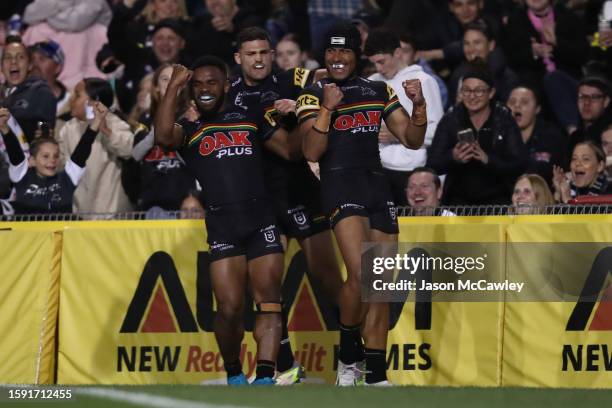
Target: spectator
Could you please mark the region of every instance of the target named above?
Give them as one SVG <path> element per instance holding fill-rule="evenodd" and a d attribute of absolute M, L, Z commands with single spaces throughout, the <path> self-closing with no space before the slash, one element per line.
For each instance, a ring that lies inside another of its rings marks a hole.
<path fill-rule="evenodd" d="M 9 166 L 7 161 L 4 155 L 0 155 L 0 199 L 8 197 L 11 187 L 11 182 L 9 176 L 9 171 L 8 173 Z"/>
<path fill-rule="evenodd" d="M 547 182 L 540 176 L 536 174 L 523 174 L 517 179 L 512 196 L 513 213 L 518 215 L 533 214 L 543 214 L 547 213 L 546 207 L 554 205 L 555 201 L 549 187 Z"/>
<path fill-rule="evenodd" d="M 56 99 L 56 124 L 54 134 L 57 134 L 63 125 L 70 111 L 70 106 L 69 102 L 71 93 L 63 83 L 58 78 L 63 69 L 65 57 L 60 45 L 52 40 L 37 43 L 30 47 L 32 59 L 32 74 L 39 76 L 47 82 Z"/>
<path fill-rule="evenodd" d="M 264 26 L 265 20 L 261 15 L 256 13 L 256 5 L 244 4 L 239 7 L 236 0 L 204 0 L 209 14 L 194 18 L 192 25 L 192 36 L 189 41 L 188 55 L 194 59 L 202 55 L 211 54 L 220 57 L 230 66 L 234 64 L 233 56 L 235 48 L 235 35 L 244 28 L 254 26 Z"/>
<path fill-rule="evenodd" d="M 612 185 L 612 125 L 609 125 L 602 134 L 602 148 L 606 156 L 606 165 L 609 185 Z"/>
<path fill-rule="evenodd" d="M 540 109 L 539 99 L 534 89 L 524 86 L 520 86 L 512 90 L 507 104 L 519 128 L 529 156 L 526 172 L 541 175 L 552 187 L 553 165 L 561 166 L 565 165 L 565 156 L 567 148 L 567 138 L 559 128 L 539 117 Z"/>
<path fill-rule="evenodd" d="M 457 215 L 448 210 L 438 208 L 440 204 L 440 200 L 442 196 L 442 188 L 440 179 L 436 172 L 432 169 L 427 167 L 418 167 L 413 170 L 407 181 L 406 192 L 407 201 L 411 208 L 410 215 L 423 216 L 432 216 L 436 215 L 447 216 L 452 216 Z"/>
<path fill-rule="evenodd" d="M 97 132 L 108 111 L 100 102 L 93 107 L 94 117 L 82 135 L 64 170 L 58 172 L 60 154 L 58 144 L 54 139 L 46 137 L 39 138 L 32 145 L 29 168 L 28 160 L 22 150 L 17 139 L 8 126 L 10 114 L 6 108 L 0 108 L 0 131 L 6 145 L 10 160 L 10 180 L 15 184 L 16 196 L 13 206 L 16 213 L 70 213 L 72 209 L 72 199 L 74 191 L 84 172 L 86 162 L 91 152 L 91 147 Z"/>
<path fill-rule="evenodd" d="M 466 26 L 463 38 L 463 52 L 466 60 L 458 67 L 453 72 L 449 80 L 449 99 L 454 103 L 457 101 L 458 91 L 463 75 L 469 68 L 469 63 L 478 59 L 485 61 L 493 77 L 496 96 L 499 101 L 506 101 L 512 89 L 519 84 L 518 76 L 510 69 L 506 65 L 505 58 L 501 50 L 496 48 L 496 42 L 492 35 L 491 31 L 481 19 Z"/>
<path fill-rule="evenodd" d="M 588 50 L 585 30 L 581 20 L 573 13 L 560 4 L 553 6 L 551 0 L 525 0 L 526 7 L 517 9 L 509 18 L 506 28 L 504 44 L 511 67 L 516 71 L 523 82 L 535 86 L 547 96 L 548 103 L 558 122 L 570 133 L 578 125 L 578 115 L 575 104 L 577 81 L 581 74 L 581 67 L 586 61 Z"/>
<path fill-rule="evenodd" d="M 42 79 L 36 76 L 28 76 L 31 69 L 31 60 L 27 48 L 21 41 L 19 37 L 9 37 L 1 58 L 2 71 L 6 81 L 1 92 L 0 100 L 3 106 L 9 109 L 12 115 L 16 119 L 24 134 L 26 141 L 30 142 L 34 139 L 36 131 L 44 127 L 51 130 L 55 124 L 56 106 L 56 100 L 48 84 Z M 22 135 L 16 135 L 19 139 Z"/>
<path fill-rule="evenodd" d="M 128 124 L 110 112 L 102 122 L 92 148 L 92 152 L 82 179 L 74 194 L 73 208 L 76 213 L 100 213 L 129 211 L 131 206 L 122 186 L 121 179 L 122 160 L 131 157 L 133 136 Z M 86 78 L 77 84 L 71 102 L 71 111 L 72 119 L 65 124 L 58 136 L 58 141 L 63 162 L 73 153 L 90 120 L 87 114 L 87 107 L 96 102 L 100 102 L 106 106 L 112 105 L 114 96 L 111 86 L 108 82 L 95 78 Z"/>
<path fill-rule="evenodd" d="M 161 64 L 166 63 L 177 63 L 188 64 L 182 51 L 185 47 L 186 33 L 180 21 L 175 19 L 163 19 L 155 27 L 152 34 L 152 47 L 149 49 L 144 48 L 138 49 L 134 49 L 129 57 L 124 57 L 123 61 L 125 65 L 125 73 L 117 85 L 117 92 L 122 110 L 126 112 L 130 111 L 135 101 L 137 92 L 136 88 L 143 77 L 152 72 Z"/>
<path fill-rule="evenodd" d="M 442 61 L 446 67 L 452 70 L 458 66 L 464 58 L 462 41 L 465 27 L 479 19 L 485 19 L 495 36 L 498 25 L 493 18 L 482 14 L 484 0 L 449 0 L 449 7 L 450 13 L 437 27 L 437 42 L 439 48 L 422 51 L 419 52 L 419 57 L 422 57 L 429 61 Z M 440 64 L 435 64 L 438 69 Z"/>
<path fill-rule="evenodd" d="M 438 123 L 443 114 L 443 109 L 438 87 L 436 81 L 417 64 L 406 66 L 403 61 L 399 37 L 388 29 L 380 28 L 373 31 L 367 39 L 365 47 L 365 54 L 375 66 L 377 73 L 369 77 L 370 80 L 386 82 L 397 94 L 400 102 L 407 112 L 412 112 L 412 102 L 407 98 L 402 85 L 406 80 L 420 79 L 422 91 L 427 105 L 427 129 L 425 137 L 424 147 L 417 150 L 408 149 L 399 142 L 383 124 L 379 134 L 379 145 L 381 162 L 391 184 L 394 201 L 397 205 L 407 205 L 405 190 L 406 182 L 411 169 L 425 165 L 427 156 L 426 147 L 430 146 Z"/>
<path fill-rule="evenodd" d="M 140 165 L 140 185 L 137 203 L 137 210 L 142 211 L 147 211 L 147 218 L 168 218 L 167 212 L 180 210 L 182 200 L 195 185 L 195 178 L 187 169 L 175 150 L 168 150 L 154 144 L 154 133 L 152 128 L 149 132 L 152 118 L 154 118 L 161 100 L 166 91 L 173 69 L 172 65 L 164 64 L 157 69 L 153 75 L 151 99 L 151 112 L 149 117 L 143 117 L 145 131 L 140 131 L 135 135 L 132 156 Z M 181 105 L 179 117 L 190 108 L 186 97 L 182 95 Z"/>
<path fill-rule="evenodd" d="M 424 72 L 428 74 L 435 79 L 438 85 L 443 108 L 444 110 L 448 105 L 448 90 L 445 82 L 440 77 L 431 67 L 427 61 L 423 58 L 417 58 L 418 51 L 416 40 L 408 33 L 405 32 L 399 35 L 401 51 L 401 59 L 406 66 L 410 66 L 416 63 L 422 68 Z"/>
<path fill-rule="evenodd" d="M 321 55 L 325 41 L 325 36 L 329 29 L 336 23 L 343 20 L 350 20 L 362 8 L 363 4 L 362 0 L 308 0 L 308 13 L 310 20 L 311 46 L 315 56 Z"/>
<path fill-rule="evenodd" d="M 555 166 L 553 182 L 555 191 L 554 196 L 556 201 L 566 203 L 577 196 L 590 195 L 599 195 L 608 194 L 609 190 L 607 180 L 607 175 L 605 171 L 606 157 L 604 153 L 600 147 L 592 141 L 585 141 L 577 144 L 574 148 L 570 164 L 570 178 L 567 177 L 562 168 Z"/>
<path fill-rule="evenodd" d="M 444 187 L 443 204 L 450 205 L 506 204 L 510 202 L 511 193 L 515 178 L 524 170 L 526 153 L 521 138 L 520 131 L 508 109 L 500 103 L 493 102 L 495 91 L 492 78 L 485 66 L 475 65 L 465 74 L 461 90 L 462 102 L 459 106 L 451 108 L 440 121 L 429 152 L 428 165 L 441 174 L 447 174 Z"/>
<path fill-rule="evenodd" d="M 195 190 L 191 190 L 183 200 L 180 207 L 180 219 L 204 219 L 205 211 L 199 198 L 199 191 Z"/>
<path fill-rule="evenodd" d="M 304 49 L 301 42 L 295 34 L 287 34 L 279 41 L 276 47 L 276 64 L 283 70 L 287 70 L 300 67 L 311 70 L 319 67 L 318 63 L 314 60 L 308 58 L 308 54 Z"/>
<path fill-rule="evenodd" d="M 581 121 L 579 127 L 570 135 L 569 148 L 571 153 L 575 145 L 580 142 L 590 140 L 601 146 L 601 133 L 612 121 L 612 110 L 610 107 L 610 86 L 605 80 L 595 77 L 587 77 L 580 81 L 578 90 L 577 103 Z"/>
<path fill-rule="evenodd" d="M 27 6 L 24 13 L 24 22 L 30 25 L 23 37 L 25 44 L 29 46 L 39 42 L 52 40 L 58 43 L 63 50 L 71 50 L 66 55 L 65 65 L 58 79 L 71 90 L 83 77 L 104 77 L 95 64 L 95 58 L 96 54 L 106 41 L 107 27 L 111 18 L 111 11 L 105 0 L 85 0 L 81 1 L 67 0 L 37 0 Z"/>
<path fill-rule="evenodd" d="M 184 22 L 188 16 L 184 0 L 124 0 L 113 9 L 113 17 L 108 27 L 108 40 L 112 57 L 124 63 L 133 58 L 134 50 L 150 51 L 153 44 L 152 38 L 157 24 L 161 21 L 167 19 L 178 19 Z M 110 63 L 110 58 L 102 64 L 102 67 Z"/>

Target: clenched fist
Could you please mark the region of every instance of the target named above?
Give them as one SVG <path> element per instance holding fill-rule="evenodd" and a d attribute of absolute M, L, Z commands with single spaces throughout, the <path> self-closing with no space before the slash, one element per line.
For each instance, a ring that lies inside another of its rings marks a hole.
<path fill-rule="evenodd" d="M 184 66 L 179 64 L 173 64 L 173 70 L 170 81 L 169 85 L 171 85 L 180 89 L 184 87 L 188 82 L 191 78 L 194 73 Z"/>
<path fill-rule="evenodd" d="M 0 132 L 4 133 L 5 134 L 9 132 L 8 121 L 10 118 L 11 114 L 7 108 L 0 108 Z"/>
<path fill-rule="evenodd" d="M 418 106 L 425 104 L 425 100 L 422 91 L 420 80 L 416 79 L 410 79 L 412 80 L 407 80 L 402 83 L 406 96 L 412 101 L 413 105 Z"/>
<path fill-rule="evenodd" d="M 323 100 L 322 105 L 327 109 L 333 111 L 338 105 L 344 96 L 343 93 L 337 85 L 332 83 L 333 84 L 325 84 L 323 90 Z"/>

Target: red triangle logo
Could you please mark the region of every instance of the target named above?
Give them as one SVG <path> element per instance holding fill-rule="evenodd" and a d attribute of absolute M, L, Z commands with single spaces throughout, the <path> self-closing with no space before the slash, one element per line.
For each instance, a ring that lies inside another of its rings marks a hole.
<path fill-rule="evenodd" d="M 596 311 L 589 328 L 590 331 L 612 331 L 612 285 L 609 285 L 604 291 L 602 295 L 601 300 L 598 304 Z"/>
<path fill-rule="evenodd" d="M 296 302 L 295 301 L 293 314 L 288 326 L 288 331 L 322 331 L 323 328 L 318 316 L 317 310 L 315 306 L 311 295 L 307 285 L 303 283 Z"/>
<path fill-rule="evenodd" d="M 141 332 L 146 333 L 173 333 L 177 331 L 175 325 L 172 315 L 161 285 L 158 286 L 141 329 Z"/>

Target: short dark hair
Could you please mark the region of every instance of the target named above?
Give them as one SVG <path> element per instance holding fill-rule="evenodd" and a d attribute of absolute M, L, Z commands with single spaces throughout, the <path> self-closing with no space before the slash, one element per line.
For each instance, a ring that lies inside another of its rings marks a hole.
<path fill-rule="evenodd" d="M 522 88 L 529 90 L 534 96 L 537 106 L 541 105 L 541 96 L 537 88 L 531 85 L 523 83 L 522 83 L 511 89 L 510 95 L 515 89 Z"/>
<path fill-rule="evenodd" d="M 17 44 L 23 46 L 26 52 L 28 59 L 31 60 L 32 58 L 32 51 L 29 47 L 24 44 L 22 38 L 18 35 L 10 35 L 6 37 L 4 47 L 6 48 L 8 45 L 13 44 Z M 2 61 L 4 58 L 5 53 L 3 51 L 2 53 Z"/>
<path fill-rule="evenodd" d="M 608 97 L 611 95 L 610 86 L 609 82 L 604 78 L 596 76 L 590 76 L 584 78 L 579 82 L 578 87 L 583 86 L 587 86 L 594 87 L 598 89 Z"/>
<path fill-rule="evenodd" d="M 477 31 L 481 33 L 486 37 L 489 42 L 495 39 L 492 31 L 488 24 L 482 19 L 478 19 L 470 23 L 465 26 L 464 33 L 468 31 Z"/>
<path fill-rule="evenodd" d="M 218 68 L 222 72 L 227 79 L 228 75 L 228 68 L 225 62 L 219 58 L 213 55 L 205 55 L 196 59 L 196 60 L 192 65 L 190 70 L 194 71 L 199 68 L 206 67 L 210 67 L 210 66 Z"/>
<path fill-rule="evenodd" d="M 377 28 L 369 33 L 368 37 L 365 43 L 364 52 L 365 56 L 370 56 L 378 54 L 393 54 L 396 49 L 400 47 L 400 40 L 398 35 L 390 29 L 384 28 Z"/>
<path fill-rule="evenodd" d="M 86 94 L 93 100 L 98 101 L 105 105 L 107 107 L 111 107 L 114 102 L 114 93 L 112 88 L 109 82 L 105 80 L 98 78 L 93 78 L 84 78 L 85 90 Z"/>
<path fill-rule="evenodd" d="M 429 167 L 423 166 L 419 167 L 417 167 L 413 169 L 406 180 L 406 184 L 408 184 L 409 179 L 413 175 L 417 173 L 428 173 L 432 175 L 436 189 L 440 189 L 441 187 L 441 181 L 436 171 Z"/>
<path fill-rule="evenodd" d="M 278 41 L 277 46 L 281 41 L 286 41 L 295 43 L 301 51 L 303 51 L 307 48 L 304 42 L 300 36 L 294 33 L 289 33 L 285 35 Z"/>
<path fill-rule="evenodd" d="M 268 33 L 263 29 L 259 27 L 247 27 L 239 32 L 237 36 L 237 40 L 236 49 L 239 51 L 243 43 L 252 41 L 261 40 L 267 41 L 272 47 L 272 42 L 270 37 Z"/>
<path fill-rule="evenodd" d="M 406 31 L 402 32 L 398 35 L 400 42 L 403 42 L 411 46 L 416 53 L 417 49 L 417 43 L 415 37 L 410 32 Z"/>
<path fill-rule="evenodd" d="M 54 138 L 50 137 L 39 137 L 41 138 L 34 139 L 30 145 L 30 153 L 32 157 L 35 157 L 38 153 L 40 149 L 41 146 L 48 143 L 59 147 L 59 144 Z"/>

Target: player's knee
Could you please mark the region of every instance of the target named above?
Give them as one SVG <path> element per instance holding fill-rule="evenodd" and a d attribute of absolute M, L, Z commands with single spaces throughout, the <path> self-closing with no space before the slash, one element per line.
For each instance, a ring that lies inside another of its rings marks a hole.
<path fill-rule="evenodd" d="M 217 318 L 222 320 L 230 324 L 235 324 L 240 322 L 243 316 L 243 306 L 241 302 L 225 301 L 227 302 L 219 302 L 217 305 Z"/>

